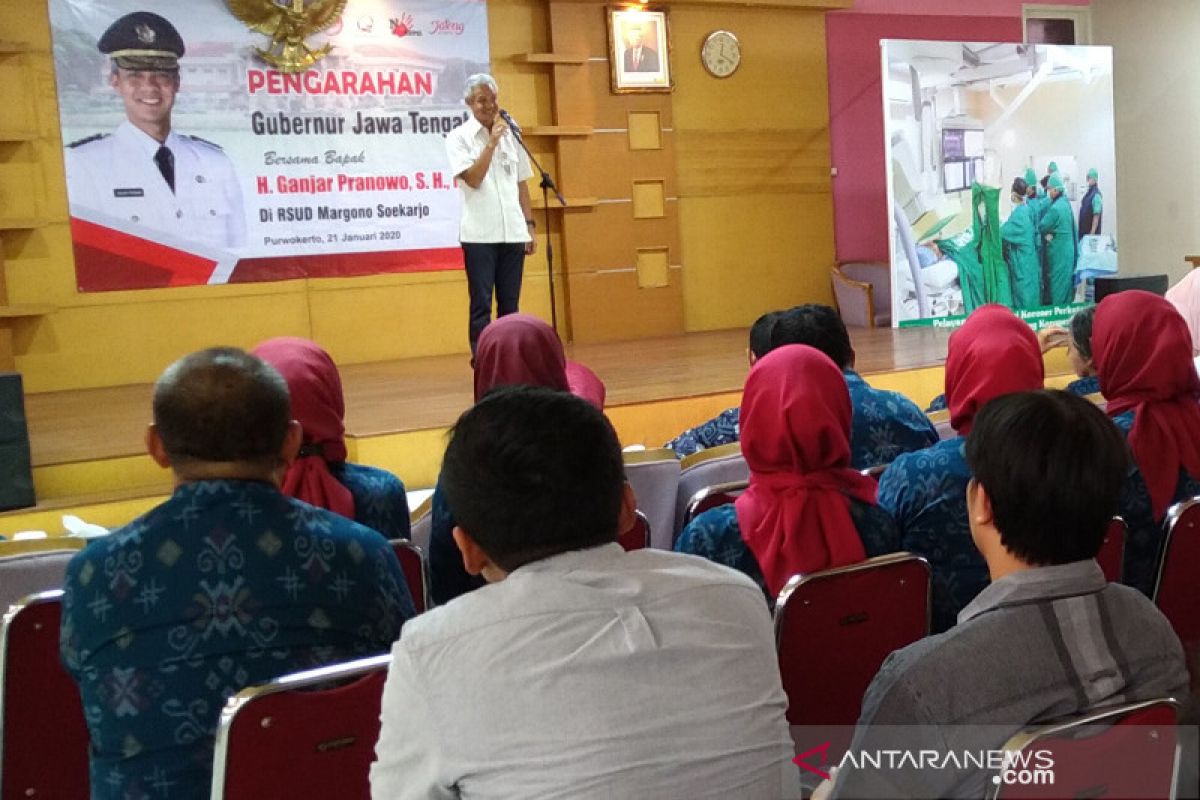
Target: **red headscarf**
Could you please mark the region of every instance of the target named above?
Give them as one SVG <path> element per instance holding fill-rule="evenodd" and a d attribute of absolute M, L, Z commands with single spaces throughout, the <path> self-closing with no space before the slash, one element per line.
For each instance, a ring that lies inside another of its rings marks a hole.
<path fill-rule="evenodd" d="M 566 360 L 566 372 L 570 392 L 575 395 L 587 401 L 602 411 L 604 407 L 606 396 L 606 387 L 599 377 L 588 367 L 578 362 Z"/>
<path fill-rule="evenodd" d="M 977 308 L 958 330 L 950 335 L 945 372 L 945 394 L 950 414 L 951 425 L 959 435 L 968 435 L 979 410 L 991 400 L 1010 393 L 1042 389 L 1044 381 L 1044 364 L 1037 338 L 1030 327 L 1004 306 L 989 304 Z"/>
<path fill-rule="evenodd" d="M 1181 468 L 1194 477 L 1200 477 L 1200 382 L 1192 358 L 1192 339 L 1186 322 L 1168 300 L 1148 292 L 1133 290 L 1111 295 L 1098 304 L 1093 324 L 1092 347 L 1102 392 L 1108 401 L 1106 410 L 1112 417 L 1132 409 L 1136 413 L 1128 441 L 1149 491 L 1155 519 L 1162 517 L 1174 496 Z"/>
<path fill-rule="evenodd" d="M 538 318 L 527 314 L 517 313 L 504 316 L 486 326 L 478 339 L 474 371 L 474 387 L 476 403 L 491 389 L 505 385 L 529 385 L 569 391 L 563 346 L 556 332 L 547 324 Z"/>
<path fill-rule="evenodd" d="M 750 470 L 749 488 L 734 502 L 741 535 L 759 563 L 771 595 L 776 596 L 793 575 L 854 563 L 865 559 L 863 544 L 849 513 L 849 497 L 874 504 L 877 484 L 850 467 L 850 437 L 852 409 L 846 382 L 840 369 L 822 352 L 804 345 L 787 345 L 772 351 L 754 364 L 746 381 L 740 413 L 740 445 Z"/>
<path fill-rule="evenodd" d="M 347 454 L 344 438 L 344 398 L 339 374 L 331 357 L 315 343 L 298 337 L 278 337 L 262 343 L 251 352 L 277 369 L 287 382 L 291 399 L 291 413 L 303 427 L 303 444 L 301 454 L 288 469 L 281 489 L 285 494 L 353 519 L 355 510 L 353 497 L 349 490 L 330 473 L 327 462 L 344 462 Z"/>

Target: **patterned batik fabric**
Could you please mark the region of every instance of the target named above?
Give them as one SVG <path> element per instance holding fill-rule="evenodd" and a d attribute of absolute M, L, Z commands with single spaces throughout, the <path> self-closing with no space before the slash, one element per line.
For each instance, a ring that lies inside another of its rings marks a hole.
<path fill-rule="evenodd" d="M 740 408 L 734 407 L 721 412 L 718 416 L 684 432 L 664 446 L 674 451 L 679 459 L 699 451 L 739 441 L 739 428 Z"/>
<path fill-rule="evenodd" d="M 730 503 L 705 511 L 694 518 L 679 535 L 674 546 L 676 552 L 694 554 L 744 573 L 758 584 L 772 606 L 776 598 L 770 596 L 760 565 L 742 537 L 734 505 Z M 877 506 L 850 498 L 849 503 L 850 515 L 868 557 L 894 552 L 898 550 L 898 537 L 895 523 L 885 511 Z"/>
<path fill-rule="evenodd" d="M 1128 526 L 1125 547 L 1121 582 L 1133 587 L 1152 598 L 1165 537 L 1164 519 L 1154 519 L 1149 491 L 1139 469 L 1133 464 L 1122 488 L 1118 512 Z M 1172 502 L 1176 503 L 1200 495 L 1200 482 L 1180 469 L 1179 479 Z M 1113 417 L 1113 421 L 1127 438 L 1133 425 L 1136 413 L 1132 410 Z"/>
<path fill-rule="evenodd" d="M 975 547 L 969 528 L 965 496 L 965 490 L 971 476 L 963 451 L 965 437 L 944 440 L 927 449 L 902 455 L 880 477 L 878 504 L 894 518 L 899 530 L 899 549 L 925 557 L 929 562 L 932 574 L 932 632 L 937 633 L 954 626 L 958 613 L 987 585 L 989 578 L 986 563 Z"/>
<path fill-rule="evenodd" d="M 381 535 L 340 516 L 287 497 L 268 483 L 223 480 L 186 483 L 166 502 L 126 526 L 90 544 L 72 559 L 65 579 L 61 636 L 62 661 L 79 685 L 91 740 L 91 798 L 208 798 L 210 791 L 214 732 L 225 700 L 241 689 L 301 669 L 385 652 L 398 637 L 401 625 L 414 611 L 397 559 Z"/>
<path fill-rule="evenodd" d="M 389 540 L 410 538 L 410 517 L 405 486 L 398 477 L 388 471 L 369 466 L 345 463 L 329 465 L 331 474 L 352 493 L 355 509 L 355 521 L 378 532 Z"/>
<path fill-rule="evenodd" d="M 850 396 L 853 413 L 851 436 L 851 465 L 858 469 L 889 463 L 902 453 L 922 449 L 938 441 L 936 429 L 916 404 L 899 393 L 873 388 L 853 370 L 843 370 Z M 665 445 L 681 458 L 701 450 L 739 441 L 739 408 L 730 408 L 703 424 L 684 432 Z"/>

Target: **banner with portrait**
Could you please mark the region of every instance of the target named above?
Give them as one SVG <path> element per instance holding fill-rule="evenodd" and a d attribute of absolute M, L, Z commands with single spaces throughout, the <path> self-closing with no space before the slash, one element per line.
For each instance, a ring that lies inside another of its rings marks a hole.
<path fill-rule="evenodd" d="M 271 54 L 271 37 L 248 29 L 223 0 L 151 5 L 166 23 L 133 24 L 115 34 L 130 39 L 120 52 L 153 53 L 177 34 L 182 46 L 177 76 L 121 70 L 99 48 L 100 39 L 115 22 L 147 8 L 143 0 L 50 0 L 53 46 L 78 284 L 81 292 L 453 269 L 463 266 L 458 240 L 459 199 L 445 154 L 445 134 L 469 117 L 461 95 L 467 75 L 488 70 L 489 52 L 485 0 L 350 0 L 329 28 L 306 36 L 303 48 L 327 54 L 303 72 L 290 73 L 269 64 L 256 50 Z M 266 0 L 238 0 L 260 15 L 286 14 L 293 4 Z M 330 0 L 306 3 L 306 8 L 337 6 Z M 165 141 L 150 132 L 170 128 Z"/>

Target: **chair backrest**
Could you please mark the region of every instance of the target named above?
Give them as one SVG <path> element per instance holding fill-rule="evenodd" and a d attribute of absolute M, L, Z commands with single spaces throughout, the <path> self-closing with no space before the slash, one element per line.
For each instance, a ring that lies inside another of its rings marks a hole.
<path fill-rule="evenodd" d="M 429 579 L 428 564 L 422 549 L 411 541 L 398 539 L 390 542 L 400 563 L 417 615 L 432 607 L 429 591 Z"/>
<path fill-rule="evenodd" d="M 671 539 L 672 543 L 682 529 L 688 503 L 703 488 L 720 484 L 749 480 L 749 469 L 741 452 L 739 441 L 694 453 L 682 460 Z"/>
<path fill-rule="evenodd" d="M 733 502 L 748 486 L 748 480 L 743 480 L 719 484 L 702 488 L 690 498 L 685 509 L 681 530 L 687 526 L 696 516 L 710 509 Z"/>
<path fill-rule="evenodd" d="M 369 800 L 369 771 L 379 733 L 381 697 L 390 655 L 382 655 L 288 675 L 242 691 L 229 699 L 218 721 L 214 757 L 211 800 L 259 800 L 263 798 L 304 798 L 308 800 Z"/>
<path fill-rule="evenodd" d="M 672 532 L 675 520 L 675 506 L 680 476 L 680 464 L 673 451 L 665 448 L 623 453 L 626 479 L 633 489 L 637 500 L 637 506 L 645 515 L 653 533 L 650 546 L 660 549 L 670 549 Z"/>
<path fill-rule="evenodd" d="M 925 559 L 904 551 L 872 558 L 858 564 L 792 577 L 779 595 L 774 613 L 777 649 L 783 685 L 789 699 L 788 720 L 791 725 L 851 726 L 858 720 L 863 695 L 888 653 L 928 635 L 930 620 L 930 567 Z"/>
<path fill-rule="evenodd" d="M 881 262 L 844 262 L 838 267 L 843 276 L 851 280 L 870 284 L 873 310 L 872 321 L 874 326 L 883 327 L 891 325 L 891 291 L 892 271 L 889 263 Z"/>
<path fill-rule="evenodd" d="M 432 495 L 422 502 L 411 514 L 410 535 L 410 540 L 424 551 L 428 549 L 432 528 Z"/>
<path fill-rule="evenodd" d="M 0 557 L 0 609 L 4 609 L 24 597 L 41 592 L 63 588 L 66 567 L 78 549 L 63 549 Z"/>
<path fill-rule="evenodd" d="M 1154 595 L 1154 602 L 1167 618 L 1182 642 L 1189 665 L 1195 662 L 1200 646 L 1200 580 L 1196 580 L 1200 572 L 1200 498 L 1193 498 L 1171 507 L 1166 518 L 1166 535 L 1159 566 Z M 1193 684 L 1200 682 L 1193 674 Z"/>
<path fill-rule="evenodd" d="M 22 598 L 8 608 L 0 625 L 0 795 L 4 798 L 85 798 L 89 796 L 89 737 L 77 685 L 62 666 L 59 655 L 59 640 L 62 590 L 53 590 Z"/>
<path fill-rule="evenodd" d="M 1127 525 L 1121 516 L 1116 516 L 1110 521 L 1101 549 L 1096 558 L 1108 582 L 1120 582 L 1122 574 Z"/>
<path fill-rule="evenodd" d="M 1040 758 L 1028 757 L 1010 762 L 1009 773 L 993 777 L 990 797 L 1011 800 L 1031 798 L 1174 798 L 1179 758 L 1176 700 L 1166 697 L 1096 710 L 1071 719 L 1027 728 L 1010 739 L 1003 749 L 1009 753 L 1040 754 Z M 1041 763 L 1053 764 L 1039 776 L 1037 770 Z"/>
<path fill-rule="evenodd" d="M 948 419 L 933 422 L 934 426 L 940 440 L 952 439 L 958 435 Z"/>
<path fill-rule="evenodd" d="M 832 286 L 836 308 L 844 324 L 848 327 L 874 327 L 875 307 L 873 286 L 868 282 L 860 281 L 849 276 L 840 267 L 834 266 L 831 273 Z"/>
<path fill-rule="evenodd" d="M 638 509 L 635 513 L 634 523 L 631 528 L 620 535 L 618 541 L 626 551 L 631 551 L 650 547 L 652 529 L 646 515 Z"/>

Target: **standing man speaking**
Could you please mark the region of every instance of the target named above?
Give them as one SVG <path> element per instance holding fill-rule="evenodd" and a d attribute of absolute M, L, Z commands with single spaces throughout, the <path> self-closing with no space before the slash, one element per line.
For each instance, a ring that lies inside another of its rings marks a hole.
<path fill-rule="evenodd" d="M 527 157 L 502 117 L 497 101 L 498 85 L 489 74 L 474 74 L 466 80 L 464 99 L 474 116 L 447 134 L 446 141 L 449 164 L 459 186 L 461 199 L 460 241 L 463 248 L 470 302 L 469 341 L 473 355 L 480 332 L 490 323 L 494 289 L 498 317 L 517 312 L 525 256 L 535 252 L 536 243 L 532 235 L 535 223 L 531 213 L 529 191 L 526 183 L 533 173 Z"/>

